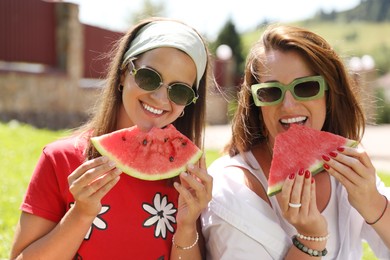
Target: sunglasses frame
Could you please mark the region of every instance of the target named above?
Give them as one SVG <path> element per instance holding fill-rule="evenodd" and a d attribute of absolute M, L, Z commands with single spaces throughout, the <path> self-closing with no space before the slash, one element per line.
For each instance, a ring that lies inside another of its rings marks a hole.
<path fill-rule="evenodd" d="M 328 86 L 325 81 L 325 79 L 320 75 L 315 76 L 311 76 L 299 78 L 294 80 L 290 84 L 286 85 L 279 82 L 268 82 L 255 84 L 251 85 L 251 90 L 253 99 L 256 106 L 266 106 L 275 105 L 280 103 L 284 100 L 285 94 L 287 90 L 291 93 L 296 100 L 303 101 L 308 101 L 317 99 L 321 98 L 324 94 L 325 90 L 328 90 Z M 313 96 L 309 97 L 300 97 L 295 94 L 295 86 L 301 83 L 309 82 L 314 81 L 319 83 L 320 88 L 317 94 Z M 259 89 L 270 88 L 275 87 L 280 89 L 282 93 L 279 99 L 271 102 L 266 102 L 260 101 L 257 95 L 257 92 Z"/>
<path fill-rule="evenodd" d="M 167 85 L 168 96 L 167 94 L 169 100 L 177 105 L 183 106 L 187 106 L 194 102 L 194 105 L 199 97 L 191 86 L 185 83 L 173 83 L 169 85 Z M 193 98 L 188 100 L 186 104 L 181 104 L 177 103 L 171 99 L 170 94 L 172 90 L 172 86 L 174 86 L 175 85 L 182 85 L 189 88 L 193 94 Z M 151 92 L 157 90 L 163 86 L 164 84 L 162 80 L 162 78 L 159 72 L 149 67 L 145 66 L 143 66 L 137 69 L 136 70 L 134 62 L 135 58 L 129 60 L 129 64 L 128 69 L 129 69 L 129 73 L 134 76 L 135 81 L 137 72 L 143 69 L 148 70 L 154 73 L 159 77 L 160 81 L 159 86 L 152 90 L 148 90 L 143 88 L 136 82 L 137 86 L 143 90 Z"/>

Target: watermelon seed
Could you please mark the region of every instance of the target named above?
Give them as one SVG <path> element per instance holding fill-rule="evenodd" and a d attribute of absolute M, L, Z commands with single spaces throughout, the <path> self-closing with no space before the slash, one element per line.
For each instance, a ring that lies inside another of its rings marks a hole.
<path fill-rule="evenodd" d="M 125 141 L 126 141 L 126 137 L 124 136 L 122 136 L 122 140 Z"/>
<path fill-rule="evenodd" d="M 182 142 L 182 146 L 186 146 L 187 144 L 187 142 Z"/>
<path fill-rule="evenodd" d="M 168 138 L 164 138 L 164 143 L 168 141 L 170 139 Z"/>
<path fill-rule="evenodd" d="M 144 139 L 142 143 L 145 147 L 147 144 L 147 139 Z"/>
<path fill-rule="evenodd" d="M 174 157 L 172 156 L 170 156 L 169 159 L 170 162 L 173 162 L 174 161 Z"/>

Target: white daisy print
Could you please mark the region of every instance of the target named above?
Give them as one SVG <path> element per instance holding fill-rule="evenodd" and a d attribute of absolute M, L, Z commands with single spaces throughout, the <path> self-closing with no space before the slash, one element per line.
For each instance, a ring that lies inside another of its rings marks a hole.
<path fill-rule="evenodd" d="M 142 204 L 143 209 L 151 215 L 143 224 L 144 227 L 149 227 L 155 225 L 155 230 L 154 235 L 157 239 L 160 235 L 164 240 L 167 236 L 167 229 L 172 233 L 175 231 L 171 223 L 176 223 L 175 214 L 177 210 L 174 206 L 174 204 L 168 201 L 167 196 L 163 196 L 161 199 L 161 193 L 156 193 L 153 200 L 153 205 L 146 203 Z"/>
<path fill-rule="evenodd" d="M 107 229 L 107 224 L 101 216 L 102 215 L 106 213 L 109 209 L 111 207 L 107 206 L 102 206 L 102 207 L 99 213 L 95 219 L 94 219 L 92 224 L 88 231 L 87 232 L 84 238 L 85 240 L 89 240 L 91 236 L 92 232 L 92 231 L 94 227 L 100 230 L 104 230 Z M 71 202 L 70 207 L 72 207 L 74 203 L 72 203 Z"/>

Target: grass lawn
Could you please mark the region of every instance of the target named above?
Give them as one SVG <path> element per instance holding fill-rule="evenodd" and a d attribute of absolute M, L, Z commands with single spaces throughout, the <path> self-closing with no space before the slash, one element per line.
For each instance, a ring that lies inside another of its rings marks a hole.
<path fill-rule="evenodd" d="M 18 220 L 20 214 L 19 207 L 33 170 L 42 149 L 44 145 L 66 134 L 66 131 L 53 131 L 37 129 L 27 125 L 21 125 L 17 123 L 10 123 L 8 124 L 0 123 L 0 176 L 2 176 L 0 186 L 0 259 L 8 259 L 15 226 Z M 220 155 L 217 151 L 206 151 L 206 159 L 208 165 Z M 376 259 L 369 247 L 365 245 L 365 249 L 364 260 L 371 260 Z M 390 187 L 390 174 L 387 175 L 382 173 L 381 177 Z"/>

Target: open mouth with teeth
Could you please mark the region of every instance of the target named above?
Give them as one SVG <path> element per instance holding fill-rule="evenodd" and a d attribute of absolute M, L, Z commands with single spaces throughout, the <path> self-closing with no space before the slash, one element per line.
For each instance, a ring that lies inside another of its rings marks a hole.
<path fill-rule="evenodd" d="M 288 118 L 284 119 L 280 119 L 279 121 L 283 127 L 284 128 L 287 130 L 290 126 L 292 124 L 296 124 L 305 125 L 303 124 L 307 121 L 308 117 L 300 116 L 301 117 Z"/>
<path fill-rule="evenodd" d="M 143 108 L 147 111 L 155 115 L 160 115 L 165 111 L 160 109 L 154 108 L 144 103 L 142 103 Z"/>

